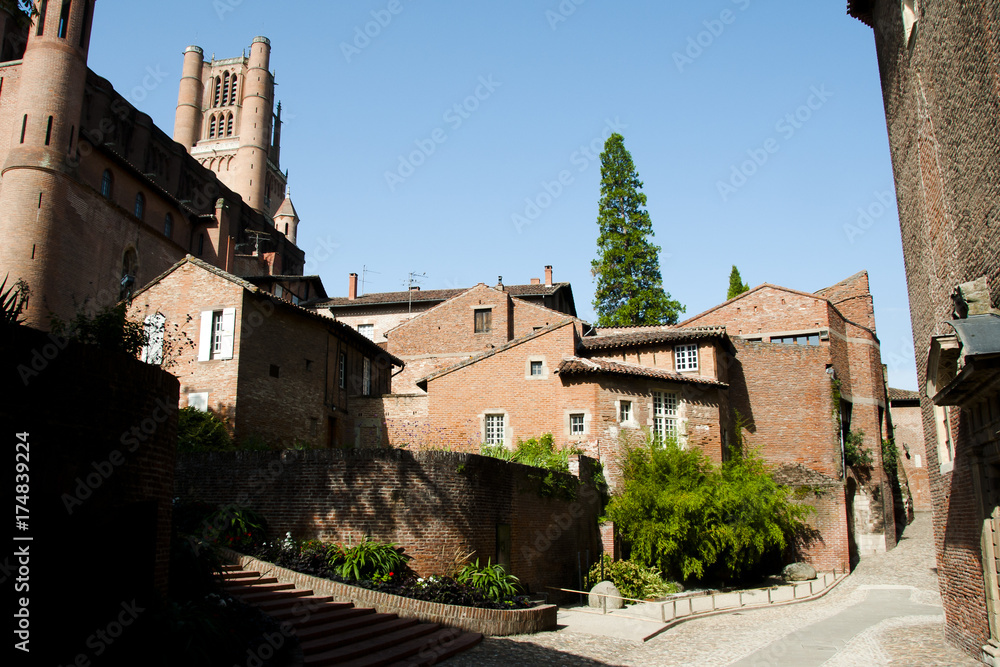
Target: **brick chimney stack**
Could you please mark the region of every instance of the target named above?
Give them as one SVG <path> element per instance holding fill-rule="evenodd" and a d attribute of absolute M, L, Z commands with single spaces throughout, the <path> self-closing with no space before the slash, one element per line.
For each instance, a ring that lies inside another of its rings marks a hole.
<path fill-rule="evenodd" d="M 357 297 L 357 293 L 358 273 L 349 273 L 349 292 L 348 296 L 349 300 L 355 300 Z"/>
<path fill-rule="evenodd" d="M 535 285 L 539 285 L 540 283 L 540 279 L 538 278 L 532 278 L 530 284 Z"/>
<path fill-rule="evenodd" d="M 552 286 L 552 265 L 545 265 L 545 286 Z"/>

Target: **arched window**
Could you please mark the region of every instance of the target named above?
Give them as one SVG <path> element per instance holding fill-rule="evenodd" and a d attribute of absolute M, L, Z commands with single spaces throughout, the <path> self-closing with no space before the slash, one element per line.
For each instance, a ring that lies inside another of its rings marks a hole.
<path fill-rule="evenodd" d="M 136 195 L 134 206 L 134 215 L 141 220 L 144 218 L 145 198 L 141 192 Z"/>
<path fill-rule="evenodd" d="M 214 101 L 213 106 L 218 107 L 220 103 L 221 87 L 221 83 L 219 78 L 215 76 L 214 81 Z"/>
<path fill-rule="evenodd" d="M 227 118 L 226 134 L 227 138 L 233 135 L 233 126 L 234 118 L 232 113 L 230 113 Z"/>
<path fill-rule="evenodd" d="M 168 239 L 172 238 L 173 224 L 173 220 L 171 214 L 167 213 L 164 220 L 164 234 Z"/>
<path fill-rule="evenodd" d="M 135 288 L 136 278 L 138 267 L 138 260 L 136 252 L 133 248 L 128 248 L 123 255 L 120 285 L 120 299 L 129 299 Z"/>
<path fill-rule="evenodd" d="M 230 75 L 228 71 L 224 73 L 222 84 L 222 106 L 227 106 L 229 102 Z"/>
<path fill-rule="evenodd" d="M 237 90 L 237 75 L 234 73 L 231 79 L 230 88 L 230 104 L 237 104 L 237 96 L 236 98 Z"/>
<path fill-rule="evenodd" d="M 113 181 L 112 173 L 106 169 L 103 173 L 101 183 L 101 194 L 106 198 L 110 199 L 112 195 Z"/>
<path fill-rule="evenodd" d="M 216 116 L 212 115 L 210 122 L 209 138 L 215 138 L 216 132 L 216 123 L 217 121 Z"/>

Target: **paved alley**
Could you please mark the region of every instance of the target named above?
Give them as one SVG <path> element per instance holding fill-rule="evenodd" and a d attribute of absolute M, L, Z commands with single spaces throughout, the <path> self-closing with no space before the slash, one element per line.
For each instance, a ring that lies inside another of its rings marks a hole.
<path fill-rule="evenodd" d="M 957 667 L 982 665 L 943 641 L 943 615 L 937 586 L 930 514 L 918 514 L 893 551 L 864 559 L 855 571 L 827 596 L 811 602 L 739 612 L 689 621 L 674 627 L 645 643 L 559 630 L 536 635 L 505 638 L 487 638 L 480 646 L 445 663 L 452 666 L 512 667 L 516 665 L 642 665 L 731 665 L 735 667 L 795 666 L 856 667 L 875 665 L 927 665 Z"/>

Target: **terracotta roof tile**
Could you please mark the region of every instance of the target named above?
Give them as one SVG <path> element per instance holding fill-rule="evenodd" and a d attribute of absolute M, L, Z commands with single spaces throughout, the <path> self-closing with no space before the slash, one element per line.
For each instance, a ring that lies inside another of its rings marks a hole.
<path fill-rule="evenodd" d="M 603 359 L 572 357 L 568 357 L 561 362 L 556 372 L 560 374 L 612 374 L 644 377 L 669 381 L 693 383 L 726 388 L 728 385 L 713 379 L 695 375 L 683 374 L 662 369 Z"/>
<path fill-rule="evenodd" d="M 343 307 L 381 304 L 438 301 L 444 301 L 466 292 L 469 288 L 453 289 L 421 290 L 375 293 L 360 296 L 352 300 L 347 297 L 335 297 L 318 304 L 319 307 Z M 505 285 L 503 290 L 512 296 L 521 298 L 537 296 L 549 296 L 563 287 L 568 287 L 570 283 L 555 283 L 549 287 L 543 284 L 515 285 Z"/>
<path fill-rule="evenodd" d="M 607 349 L 707 339 L 727 339 L 726 330 L 722 325 L 711 327 L 685 328 L 650 327 L 623 328 L 611 329 L 616 333 L 611 333 L 581 338 L 581 346 L 587 350 L 594 350 Z"/>
<path fill-rule="evenodd" d="M 919 393 L 915 391 L 899 389 L 890 387 L 888 390 L 888 397 L 890 401 L 919 401 L 920 397 Z"/>

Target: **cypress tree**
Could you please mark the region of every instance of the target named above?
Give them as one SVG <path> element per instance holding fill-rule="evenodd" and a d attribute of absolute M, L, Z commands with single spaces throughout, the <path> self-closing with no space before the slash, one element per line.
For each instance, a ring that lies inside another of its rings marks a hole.
<path fill-rule="evenodd" d="M 741 276 L 736 266 L 733 264 L 730 276 L 730 283 L 726 299 L 729 300 L 749 290 L 749 286 L 742 282 Z"/>
<path fill-rule="evenodd" d="M 623 136 L 616 133 L 609 137 L 600 156 L 602 178 L 598 222 L 599 227 L 598 258 L 592 261 L 592 272 L 598 281 L 593 303 L 598 316 L 598 327 L 675 324 L 686 308 L 664 291 L 659 262 L 659 247 L 649 240 L 654 235 L 646 204 L 646 198 L 631 156 L 624 146 Z"/>

